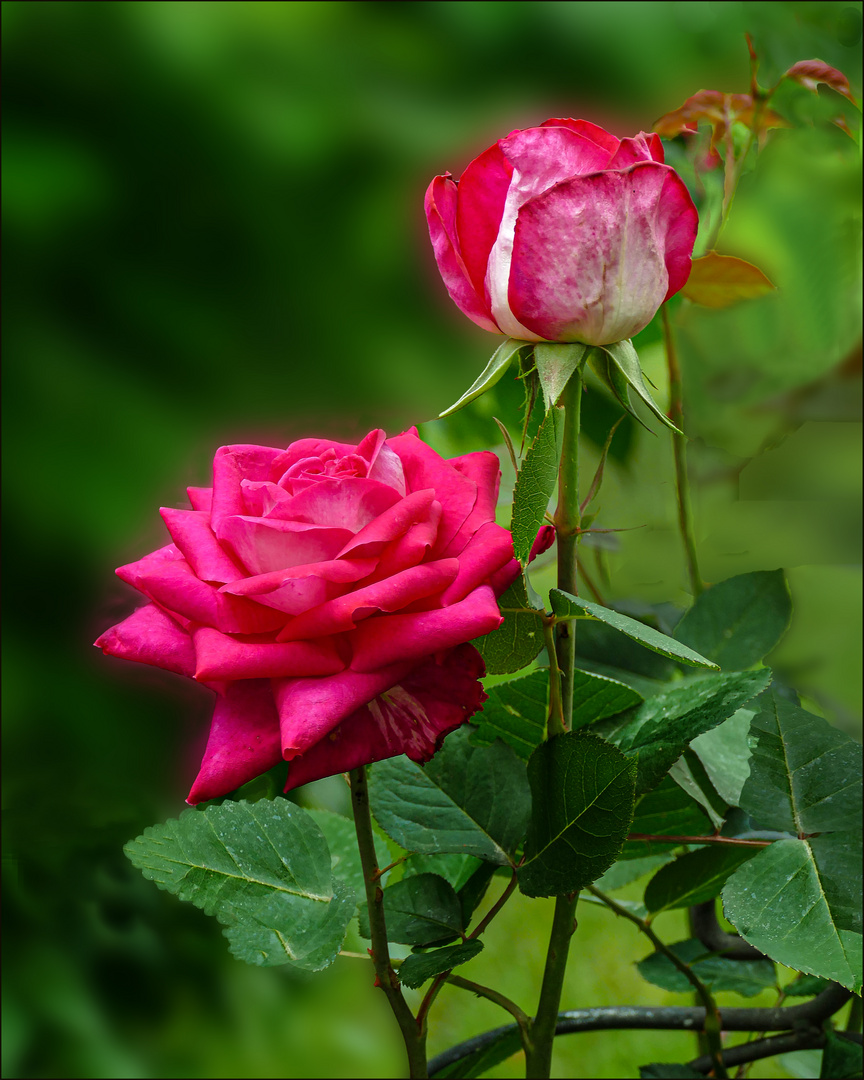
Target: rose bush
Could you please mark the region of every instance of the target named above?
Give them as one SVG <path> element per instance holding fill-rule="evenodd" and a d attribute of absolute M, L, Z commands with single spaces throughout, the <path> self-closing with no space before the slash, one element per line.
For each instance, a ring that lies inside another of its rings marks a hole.
<path fill-rule="evenodd" d="M 485 697 L 479 679 L 485 672 L 480 655 L 467 642 L 500 626 L 496 597 L 518 574 L 509 531 L 494 523 L 500 466 L 494 454 L 481 451 L 445 461 L 411 431 L 389 439 L 378 429 L 354 446 L 314 438 L 296 441 L 285 450 L 253 445 L 222 446 L 214 457 L 212 489 L 188 488 L 191 509 L 161 509 L 172 543 L 116 572 L 151 601 L 95 642 L 106 653 L 188 675 L 218 692 L 205 759 L 188 799 L 191 804 L 225 794 L 286 758 L 290 763 L 287 788 L 397 754 L 428 760 L 445 735 L 477 711 Z"/>
<path fill-rule="evenodd" d="M 673 169 L 666 165 L 659 136 L 645 133 L 621 140 L 585 120 L 551 119 L 538 127 L 513 131 L 471 162 L 457 182 L 447 173 L 432 180 L 426 195 L 426 214 L 438 268 L 452 299 L 474 322 L 488 330 L 527 341 L 580 342 L 601 346 L 629 338 L 647 325 L 661 304 L 685 286 L 699 218 L 685 185 Z"/>

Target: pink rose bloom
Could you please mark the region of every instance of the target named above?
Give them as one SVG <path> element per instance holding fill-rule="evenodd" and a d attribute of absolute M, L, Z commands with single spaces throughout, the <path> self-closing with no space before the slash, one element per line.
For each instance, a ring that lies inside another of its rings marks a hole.
<path fill-rule="evenodd" d="M 485 329 L 527 341 L 580 342 L 601 346 L 630 338 L 649 323 L 661 304 L 685 286 L 699 218 L 683 180 L 665 162 L 660 137 L 644 133 L 621 140 L 585 120 L 550 119 L 539 127 L 513 131 L 471 162 L 457 183 L 449 173 L 434 178 L 426 194 L 426 214 L 438 268 L 452 299 L 467 316 Z"/>
<path fill-rule="evenodd" d="M 228 793 L 286 758 L 290 763 L 288 788 L 404 752 L 417 762 L 430 758 L 445 735 L 477 711 L 485 697 L 479 681 L 485 666 L 470 640 L 496 629 L 502 621 L 495 598 L 518 574 L 509 531 L 494 523 L 500 468 L 495 454 L 480 451 L 445 461 L 411 432 L 388 439 L 377 429 L 355 446 L 317 439 L 300 439 L 285 450 L 252 445 L 223 446 L 215 454 L 212 489 L 188 488 L 192 509 L 161 509 L 172 543 L 116 572 L 151 601 L 96 641 L 106 654 L 154 665 L 198 680 L 218 693 L 203 764 L 187 800 L 192 804 Z"/>

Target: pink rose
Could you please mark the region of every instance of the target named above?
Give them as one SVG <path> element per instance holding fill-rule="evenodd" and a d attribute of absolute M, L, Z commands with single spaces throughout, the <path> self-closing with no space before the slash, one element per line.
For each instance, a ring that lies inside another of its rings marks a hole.
<path fill-rule="evenodd" d="M 481 657 L 467 642 L 500 626 L 496 597 L 518 574 L 509 532 L 494 523 L 500 468 L 494 453 L 478 452 L 445 461 L 411 432 L 388 439 L 377 429 L 355 446 L 315 439 L 298 440 L 285 450 L 251 445 L 223 446 L 215 454 L 212 489 L 188 488 L 192 509 L 161 510 L 173 543 L 116 572 L 151 601 L 96 641 L 105 653 L 178 672 L 218 691 L 204 762 L 187 801 L 194 803 L 225 794 L 284 760 L 290 761 L 288 788 L 403 752 L 418 762 L 430 758 L 445 735 L 471 716 L 486 698 L 478 679 L 485 673 Z"/>
<path fill-rule="evenodd" d="M 684 182 L 665 161 L 659 136 L 645 133 L 621 140 L 585 120 L 550 119 L 539 127 L 513 131 L 471 162 L 457 183 L 448 173 L 434 178 L 426 194 L 426 213 L 438 268 L 452 299 L 465 314 L 485 329 L 527 341 L 575 341 L 601 346 L 631 337 L 648 324 L 661 304 L 685 286 L 699 219 Z"/>

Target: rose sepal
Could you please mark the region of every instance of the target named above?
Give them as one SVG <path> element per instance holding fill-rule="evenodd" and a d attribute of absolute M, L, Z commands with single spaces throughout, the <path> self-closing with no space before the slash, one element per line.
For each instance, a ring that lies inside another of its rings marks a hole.
<path fill-rule="evenodd" d="M 666 427 L 680 435 L 684 434 L 669 418 L 655 402 L 646 383 L 635 347 L 629 338 L 621 341 L 595 347 L 588 355 L 587 362 L 597 376 L 610 390 L 627 412 L 643 426 L 650 430 L 634 409 L 630 397 L 630 389 L 634 390 L 643 403 Z"/>
<path fill-rule="evenodd" d="M 562 393 L 573 374 L 582 370 L 587 359 L 591 346 L 580 342 L 541 342 L 534 345 L 534 360 L 544 398 L 544 404 L 547 412 L 558 403 Z"/>
<path fill-rule="evenodd" d="M 511 362 L 520 349 L 530 346 L 534 343 L 508 337 L 495 351 L 485 369 L 468 390 L 452 405 L 439 414 L 439 418 L 444 418 L 459 410 L 477 398 L 490 389 L 502 378 Z"/>

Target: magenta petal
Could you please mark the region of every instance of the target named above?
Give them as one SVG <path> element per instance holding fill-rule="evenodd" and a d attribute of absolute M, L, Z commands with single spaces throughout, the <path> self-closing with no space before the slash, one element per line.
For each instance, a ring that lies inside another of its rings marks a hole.
<path fill-rule="evenodd" d="M 479 528 L 460 553 L 458 561 L 459 571 L 456 578 L 444 593 L 441 599 L 441 607 L 447 607 L 463 599 L 482 583 L 491 583 L 492 576 L 503 567 L 508 565 L 513 558 L 513 545 L 511 533 L 506 529 L 492 522 L 488 522 Z"/>
<path fill-rule="evenodd" d="M 138 609 L 125 620 L 105 631 L 94 644 L 106 654 L 158 667 L 189 677 L 195 674 L 195 653 L 190 635 L 153 602 Z"/>
<path fill-rule="evenodd" d="M 174 545 L 169 545 L 146 556 L 137 562 L 119 568 L 116 572 L 118 576 L 169 611 L 198 623 L 215 627 L 226 633 L 263 633 L 280 628 L 284 623 L 284 615 L 243 598 L 222 594 L 219 590 L 197 578 L 189 565 Z"/>
<path fill-rule="evenodd" d="M 685 184 L 675 172 L 670 170 L 663 187 L 661 198 L 661 210 L 658 216 L 658 229 L 665 230 L 665 261 L 669 279 L 669 284 L 664 300 L 668 299 L 682 289 L 690 275 L 692 263 L 691 258 L 698 228 L 698 214 Z"/>
<path fill-rule="evenodd" d="M 244 573 L 220 546 L 210 527 L 209 520 L 210 516 L 207 512 L 162 508 L 160 512 L 173 541 L 199 578 L 205 581 L 224 583 L 234 581 Z"/>
<path fill-rule="evenodd" d="M 666 267 L 667 243 L 673 238 L 673 259 L 689 259 L 684 240 L 697 217 L 683 184 L 669 167 L 647 162 L 623 170 L 578 177 L 565 182 L 526 204 L 520 211 L 514 239 L 510 300 L 515 316 L 536 332 L 555 341 L 580 341 L 598 346 L 631 337 L 648 323 L 666 296 L 671 281 Z M 675 224 L 672 217 L 683 213 L 688 222 Z"/>
<path fill-rule="evenodd" d="M 279 725 L 270 682 L 266 680 L 250 680 L 229 684 L 224 697 L 217 698 L 211 725 L 210 734 L 200 770 L 187 799 L 191 805 L 225 795 L 270 769 L 281 760 Z"/>
<path fill-rule="evenodd" d="M 274 462 L 278 460 L 284 452 L 274 448 L 251 445 L 222 446 L 215 452 L 213 464 L 213 488 L 211 513 L 213 530 L 218 537 L 220 523 L 225 516 L 246 513 L 241 487 L 241 480 L 265 481 L 274 479 L 272 474 Z"/>
<path fill-rule="evenodd" d="M 458 556 L 467 543 L 482 525 L 495 519 L 501 474 L 499 461 L 496 455 L 490 452 L 476 452 L 452 459 L 447 463 L 476 484 L 477 494 L 474 506 L 467 517 L 442 553 L 447 556 Z"/>
<path fill-rule="evenodd" d="M 192 487 L 187 487 L 187 492 L 192 510 L 210 512 L 212 504 L 212 488 Z"/>
<path fill-rule="evenodd" d="M 283 643 L 241 641 L 208 627 L 200 627 L 193 631 L 196 662 L 195 677 L 199 680 L 232 680 L 331 675 L 343 670 L 345 666 L 331 641 L 324 639 L 313 641 L 295 641 Z"/>
<path fill-rule="evenodd" d="M 392 541 L 384 550 L 379 559 L 372 578 L 373 581 L 383 580 L 426 560 L 435 544 L 442 511 L 440 503 L 433 502 L 426 520 L 411 525 L 405 534 Z"/>
<path fill-rule="evenodd" d="M 450 197 L 455 203 L 455 230 L 458 236 L 457 244 L 474 291 L 484 306 L 487 318 L 491 317 L 486 279 L 489 256 L 496 241 L 514 168 L 502 152 L 500 144 L 496 142 L 469 164 L 460 178 L 457 189 L 454 184 Z"/>
<path fill-rule="evenodd" d="M 332 560 L 352 536 L 351 530 L 340 528 L 326 528 L 303 522 L 255 518 L 235 515 L 224 518 L 220 527 L 220 540 L 252 575 L 266 574 L 295 566 Z"/>
<path fill-rule="evenodd" d="M 404 467 L 407 487 L 410 492 L 431 489 L 434 497 L 442 505 L 442 517 L 439 525 L 435 553 L 440 554 L 444 552 L 477 503 L 478 491 L 476 483 L 455 469 L 431 448 L 413 435 L 403 434 L 390 439 L 390 443 L 399 455 Z"/>
<path fill-rule="evenodd" d="M 492 320 L 483 291 L 478 291 L 470 278 L 461 254 L 456 233 L 456 186 L 449 175 L 434 178 L 428 189 L 425 198 L 425 208 L 430 237 L 439 271 L 450 296 L 463 313 L 484 329 L 498 333 L 498 328 Z"/>
<path fill-rule="evenodd" d="M 555 127 L 565 127 L 588 139 L 601 148 L 607 151 L 610 157 L 617 151 L 620 142 L 617 138 L 595 124 L 581 119 L 563 118 L 554 118 L 541 123 L 540 128 Z"/>
<path fill-rule="evenodd" d="M 418 600 L 442 593 L 456 577 L 459 570 L 459 563 L 455 558 L 418 565 L 384 580 L 379 581 L 333 599 L 296 617 L 281 630 L 277 637 L 277 641 L 296 641 L 353 630 L 358 622 L 380 612 L 399 611 Z"/>
<path fill-rule="evenodd" d="M 394 488 L 367 478 L 340 478 L 323 480 L 308 487 L 294 497 L 284 509 L 292 521 L 303 522 L 321 527 L 347 529 L 354 535 L 400 501 L 400 496 Z"/>
<path fill-rule="evenodd" d="M 272 686 L 280 720 L 282 754 L 288 761 L 304 752 L 327 735 L 343 720 L 369 701 L 394 685 L 410 671 L 413 665 L 409 662 L 401 662 L 367 674 L 349 670 L 325 678 L 297 678 L 273 679 Z"/>
<path fill-rule="evenodd" d="M 436 498 L 435 490 L 428 486 L 423 490 L 413 489 L 406 497 L 386 511 L 350 539 L 338 553 L 338 557 L 364 558 L 378 556 L 383 552 L 387 545 L 405 535 L 414 524 L 424 522 L 430 517 Z"/>
<path fill-rule="evenodd" d="M 439 650 L 451 648 L 488 633 L 500 626 L 502 620 L 492 588 L 486 584 L 477 588 L 463 600 L 446 608 L 406 614 L 383 615 L 366 620 L 350 635 L 354 650 L 351 667 L 354 671 L 367 673 L 397 662 L 409 660 L 414 661 Z"/>
<path fill-rule="evenodd" d="M 404 753 L 417 762 L 428 760 L 440 746 L 445 736 L 472 716 L 486 698 L 479 679 L 484 673 L 483 661 L 471 645 L 463 645 L 438 658 L 430 658 L 340 723 L 324 738 L 291 762 L 286 791 L 311 781 Z"/>
<path fill-rule="evenodd" d="M 648 135 L 644 132 L 632 138 L 622 139 L 618 150 L 608 164 L 608 169 L 621 169 L 626 168 L 638 162 L 657 161 L 662 164 L 663 160 L 662 144 L 656 134 Z M 657 150 L 657 144 L 659 144 L 659 158 L 655 157 Z"/>
<path fill-rule="evenodd" d="M 375 559 L 341 559 L 303 565 L 235 581 L 222 587 L 221 592 L 250 597 L 261 603 L 291 615 L 298 615 L 314 606 L 321 604 L 345 591 L 345 587 L 370 575 L 376 568 Z"/>

